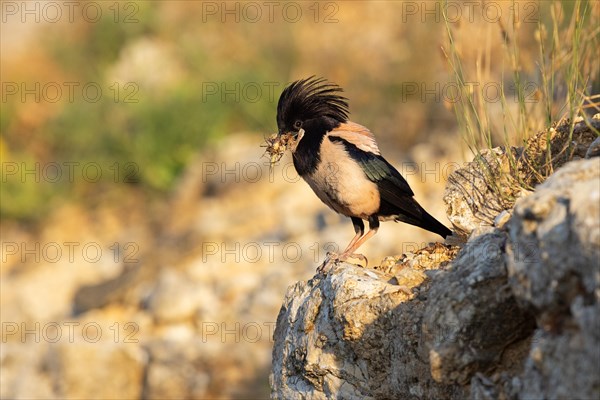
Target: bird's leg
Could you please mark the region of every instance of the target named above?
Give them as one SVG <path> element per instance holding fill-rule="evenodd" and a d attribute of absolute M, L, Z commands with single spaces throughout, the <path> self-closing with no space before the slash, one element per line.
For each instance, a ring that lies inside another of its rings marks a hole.
<path fill-rule="evenodd" d="M 361 218 L 352 217 L 351 218 L 354 228 L 356 234 L 346 248 L 343 253 L 344 253 L 354 245 L 364 234 L 364 224 Z"/>
<path fill-rule="evenodd" d="M 356 234 L 346 248 L 343 253 L 344 255 L 364 234 L 364 224 L 361 218 L 351 217 L 354 228 Z M 317 272 L 323 272 L 327 273 L 332 267 L 334 263 L 340 260 L 340 256 L 335 253 L 327 253 L 327 257 L 325 261 L 317 268 Z M 365 260 L 365 266 L 367 262 L 365 257 L 361 255 L 357 255 L 361 257 Z"/>
<path fill-rule="evenodd" d="M 353 243 L 339 256 L 339 260 L 343 261 L 350 256 L 366 260 L 363 254 L 354 254 L 354 250 L 355 251 L 370 238 L 375 235 L 379 227 L 379 221 L 377 216 L 373 216 L 369 218 L 369 231 Z"/>

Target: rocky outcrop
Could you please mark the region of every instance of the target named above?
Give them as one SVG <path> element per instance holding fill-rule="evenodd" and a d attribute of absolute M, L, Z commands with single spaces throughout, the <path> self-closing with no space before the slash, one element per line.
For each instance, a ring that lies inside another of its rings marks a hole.
<path fill-rule="evenodd" d="M 600 301 L 600 158 L 571 162 L 553 175 L 530 196 L 517 203 L 509 229 L 510 237 L 508 270 L 512 292 L 523 307 L 533 310 L 538 326 L 534 334 L 535 340 L 530 350 L 520 384 L 522 398 L 598 398 L 600 393 Z"/>
<path fill-rule="evenodd" d="M 444 196 L 444 201 L 447 207 L 447 215 L 453 225 L 455 235 L 466 239 L 474 231 L 480 228 L 502 225 L 504 216 L 512 209 L 518 199 L 530 194 L 534 187 L 541 183 L 568 161 L 591 157 L 598 152 L 598 140 L 596 132 L 600 129 L 600 113 L 586 123 L 582 118 L 578 118 L 573 125 L 566 121 L 537 134 L 529 139 L 524 148 L 508 148 L 501 147 L 483 150 L 470 162 L 449 176 Z"/>
<path fill-rule="evenodd" d="M 488 180 L 492 175 L 478 171 L 476 162 L 456 172 L 467 179 L 451 181 L 446 192 L 450 210 L 457 210 L 461 233 L 469 239 L 460 249 L 440 244 L 386 262 L 375 269 L 365 269 L 346 263 L 338 265 L 327 275 L 317 275 L 307 282 L 299 282 L 289 288 L 277 321 L 271 378 L 272 398 L 324 398 L 475 399 L 598 398 L 600 394 L 600 302 L 600 158 L 578 159 L 574 156 L 532 192 L 528 190 L 512 191 L 510 202 L 481 204 L 477 199 L 467 199 L 465 189 L 479 188 L 482 201 L 496 193 Z M 575 143 L 576 153 L 585 155 L 587 147 Z M 467 219 L 463 211 L 468 210 L 486 210 L 485 214 L 473 211 Z M 506 153 L 496 148 L 493 159 Z"/>
<path fill-rule="evenodd" d="M 506 234 L 493 229 L 490 233 L 484 234 L 467 243 L 452 263 L 451 268 L 436 276 L 430 288 L 427 305 L 424 310 L 422 330 L 429 356 L 431 374 L 436 381 L 451 384 L 467 384 L 475 373 L 493 368 L 506 361 L 501 358 L 508 350 L 516 347 L 532 333 L 535 325 L 532 315 L 518 306 L 509 286 L 504 251 L 506 244 Z"/>
<path fill-rule="evenodd" d="M 483 227 L 494 226 L 494 221 L 503 211 L 510 210 L 514 204 L 515 199 L 528 194 L 527 190 L 520 186 L 511 173 L 511 161 L 520 156 L 519 151 L 512 149 L 495 148 L 490 150 L 485 150 L 472 161 L 450 175 L 443 199 L 447 207 L 447 215 L 453 225 L 454 234 L 466 239 L 473 231 Z"/>
<path fill-rule="evenodd" d="M 455 250 L 442 246 L 437 246 L 398 261 L 390 271 L 371 270 L 348 264 L 340 264 L 328 276 L 318 275 L 308 282 L 299 282 L 288 289 L 283 306 L 278 317 L 273 354 L 274 361 L 271 382 L 274 396 L 281 399 L 296 398 L 318 399 L 323 398 L 362 399 L 367 398 L 396 398 L 413 395 L 419 398 L 425 394 L 441 399 L 464 393 L 460 386 L 438 384 L 429 373 L 428 353 L 425 347 L 421 327 L 423 314 L 427 301 L 428 276 L 437 273 L 440 265 L 446 265 L 448 259 L 454 256 Z"/>

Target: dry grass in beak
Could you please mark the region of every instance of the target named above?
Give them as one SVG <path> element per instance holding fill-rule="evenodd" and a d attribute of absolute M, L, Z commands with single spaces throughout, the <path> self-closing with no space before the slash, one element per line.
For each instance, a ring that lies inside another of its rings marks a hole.
<path fill-rule="evenodd" d="M 261 145 L 261 147 L 266 147 L 265 153 L 269 155 L 271 167 L 280 160 L 290 144 L 293 140 L 292 134 L 285 134 L 281 135 L 273 134 L 265 139 L 266 144 Z"/>

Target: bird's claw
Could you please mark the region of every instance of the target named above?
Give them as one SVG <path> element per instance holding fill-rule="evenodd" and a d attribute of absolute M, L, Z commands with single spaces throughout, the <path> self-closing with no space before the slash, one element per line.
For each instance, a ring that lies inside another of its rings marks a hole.
<path fill-rule="evenodd" d="M 328 252 L 324 261 L 317 269 L 317 273 L 324 273 L 326 276 L 335 264 L 340 261 L 340 256 L 337 254 L 332 252 Z"/>
<path fill-rule="evenodd" d="M 356 253 L 357 254 L 346 254 L 344 253 L 340 255 L 332 252 L 328 252 L 324 261 L 316 270 L 317 273 L 323 273 L 326 275 L 330 272 L 334 265 L 338 264 L 337 263 L 345 261 L 348 258 L 354 258 L 365 262 L 363 268 L 367 268 L 368 264 L 368 259 L 364 255 Z"/>
<path fill-rule="evenodd" d="M 356 254 L 349 254 L 348 257 L 350 258 L 354 258 L 359 260 L 364 261 L 365 264 L 363 268 L 367 268 L 368 264 L 368 259 L 362 254 L 354 253 Z"/>

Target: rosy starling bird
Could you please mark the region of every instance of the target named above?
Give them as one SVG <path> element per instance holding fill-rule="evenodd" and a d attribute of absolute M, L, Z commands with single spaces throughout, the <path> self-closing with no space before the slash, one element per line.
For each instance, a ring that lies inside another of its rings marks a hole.
<path fill-rule="evenodd" d="M 349 120 L 348 100 L 340 94 L 343 89 L 321 78 L 310 77 L 306 79 L 295 81 L 285 88 L 278 101 L 277 112 L 278 135 L 291 137 L 291 150 L 296 171 L 305 180 L 322 202 L 338 213 L 351 218 L 356 234 L 342 254 L 334 257 L 342 262 L 350 256 L 364 258 L 354 252 L 378 231 L 380 221 L 400 221 L 417 226 L 446 238 L 452 232 L 432 216 L 413 198 L 414 194 L 404 178 L 381 154 L 373 134 L 365 127 Z M 365 234 L 363 219 L 369 222 L 369 231 Z"/>

